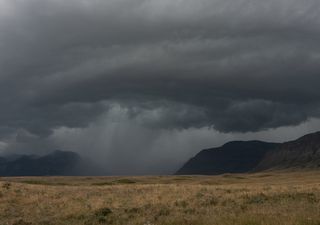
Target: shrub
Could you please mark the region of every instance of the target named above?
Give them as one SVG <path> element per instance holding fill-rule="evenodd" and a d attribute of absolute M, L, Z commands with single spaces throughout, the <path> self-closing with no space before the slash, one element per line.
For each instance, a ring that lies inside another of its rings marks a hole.
<path fill-rule="evenodd" d="M 5 190 L 9 190 L 11 186 L 11 183 L 7 182 L 5 183 L 3 183 L 2 188 L 7 189 Z"/>
<path fill-rule="evenodd" d="M 95 211 L 95 215 L 98 216 L 106 217 L 107 216 L 112 213 L 112 210 L 108 208 L 100 208 L 102 209 L 97 209 L 99 210 Z"/>
<path fill-rule="evenodd" d="M 122 179 L 115 181 L 116 183 L 121 184 L 132 184 L 136 183 L 136 181 L 128 179 Z"/>

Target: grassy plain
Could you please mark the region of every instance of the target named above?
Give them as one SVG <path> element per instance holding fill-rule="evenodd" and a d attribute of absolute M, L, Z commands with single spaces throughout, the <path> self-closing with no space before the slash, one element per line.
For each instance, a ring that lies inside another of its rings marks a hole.
<path fill-rule="evenodd" d="M 288 172 L 274 172 L 250 174 L 228 174 L 217 176 L 164 176 L 142 177 L 34 177 L 12 178 L 0 178 L 0 225 L 93 225 L 98 224 L 121 225 L 273 225 L 320 225 L 320 171 Z"/>

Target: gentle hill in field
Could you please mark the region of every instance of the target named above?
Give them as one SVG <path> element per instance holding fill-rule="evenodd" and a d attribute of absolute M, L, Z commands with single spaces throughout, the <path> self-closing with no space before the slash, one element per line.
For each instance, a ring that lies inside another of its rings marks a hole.
<path fill-rule="evenodd" d="M 84 161 L 77 153 L 57 150 L 47 155 L 42 156 L 30 155 L 17 155 L 13 157 L 0 157 L 0 176 L 46 176 L 81 175 L 94 175 L 101 172 L 99 168 L 97 168 L 92 164 Z"/>
<path fill-rule="evenodd" d="M 256 168 L 257 171 L 272 169 L 308 168 L 312 169 L 313 168 L 320 168 L 320 132 L 306 135 L 294 141 L 287 142 L 282 144 L 276 148 L 266 154 L 266 155 Z"/>
<path fill-rule="evenodd" d="M 257 141 L 240 141 L 227 143 L 221 147 L 204 150 L 188 161 L 181 169 L 176 172 L 180 175 L 193 174 L 208 175 L 228 173 L 238 173 L 278 169 L 285 169 L 320 168 L 320 132 L 306 135 L 296 140 L 280 144 Z"/>
<path fill-rule="evenodd" d="M 270 143 L 258 141 L 236 141 L 225 144 L 221 147 L 208 149 L 204 150 L 199 153 L 194 157 L 187 162 L 177 173 L 179 175 L 190 174 L 213 175 L 227 173 L 241 173 L 248 172 L 254 169 L 260 162 L 267 152 L 279 145 L 275 143 Z"/>

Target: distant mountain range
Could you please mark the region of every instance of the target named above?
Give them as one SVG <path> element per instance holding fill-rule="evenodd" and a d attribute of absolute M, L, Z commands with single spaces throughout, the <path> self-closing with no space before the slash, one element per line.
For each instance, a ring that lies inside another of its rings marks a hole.
<path fill-rule="evenodd" d="M 16 155 L 8 157 L 0 157 L 0 176 L 58 176 L 93 175 L 103 175 L 103 170 L 99 168 L 92 163 L 83 160 L 77 153 L 57 150 L 47 155 L 42 156 L 30 155 Z"/>
<path fill-rule="evenodd" d="M 320 168 L 320 132 L 309 134 L 294 141 L 283 143 L 271 143 L 259 141 L 238 141 L 230 142 L 220 147 L 203 150 L 183 165 L 184 166 L 175 173 L 179 175 L 191 175 L 195 174 L 202 175 L 214 175 L 226 173 L 240 173 L 253 172 L 282 169 L 315 169 Z M 108 175 L 103 169 L 98 167 L 90 161 L 85 160 L 77 153 L 58 150 L 44 156 L 28 155 L 14 155 L 7 157 L 0 157 L 0 176 L 63 176 L 92 175 Z"/>
<path fill-rule="evenodd" d="M 220 147 L 203 150 L 184 164 L 182 168 L 178 170 L 176 174 L 181 175 L 193 174 L 206 175 L 214 175 L 226 173 L 237 173 L 261 171 L 266 170 L 302 168 L 320 168 L 320 132 L 307 135 L 294 141 L 283 143 L 270 143 L 259 141 L 238 141 L 228 143 Z"/>

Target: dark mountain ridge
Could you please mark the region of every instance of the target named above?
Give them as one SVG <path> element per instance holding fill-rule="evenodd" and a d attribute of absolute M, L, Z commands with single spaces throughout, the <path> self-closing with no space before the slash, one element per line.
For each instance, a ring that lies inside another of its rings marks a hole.
<path fill-rule="evenodd" d="M 240 173 L 247 172 L 255 168 L 260 162 L 268 150 L 275 148 L 278 144 L 274 143 L 270 143 L 259 141 L 233 141 L 235 142 L 230 142 L 220 147 L 203 150 L 194 157 L 187 162 L 176 174 L 194 174 L 213 175 L 225 173 Z"/>
<path fill-rule="evenodd" d="M 0 157 L 0 176 L 66 176 L 89 175 L 100 175 L 100 173 L 103 173 L 101 168 L 96 167 L 93 163 L 88 162 L 82 159 L 77 153 L 57 150 L 49 154 L 43 156 L 29 155 L 16 155 L 13 157 Z"/>
<path fill-rule="evenodd" d="M 320 168 L 320 131 L 312 134 L 306 135 L 294 141 L 287 142 L 280 145 L 276 148 L 266 154 L 262 161 L 259 164 L 256 169 L 256 171 L 275 169 L 303 168 Z"/>
<path fill-rule="evenodd" d="M 270 143 L 259 141 L 242 141 L 230 142 L 220 147 L 203 150 L 185 164 L 182 168 L 178 170 L 176 174 L 183 175 L 188 174 L 213 175 L 227 173 L 239 173 L 278 169 L 299 168 L 320 168 L 320 132 L 310 134 L 306 135 L 294 141 L 278 144 L 280 143 Z"/>

